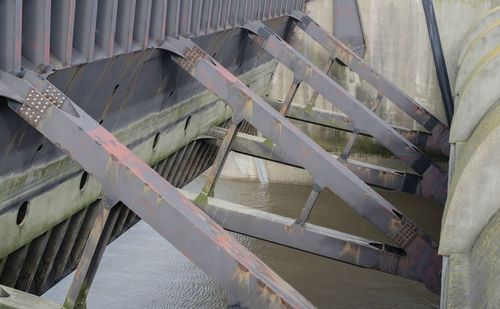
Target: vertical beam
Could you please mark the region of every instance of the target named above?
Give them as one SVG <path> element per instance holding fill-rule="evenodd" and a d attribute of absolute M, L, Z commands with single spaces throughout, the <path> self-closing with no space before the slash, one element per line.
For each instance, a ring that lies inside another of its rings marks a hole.
<path fill-rule="evenodd" d="M 22 42 L 22 0 L 2 0 L 0 3 L 0 51 L 0 69 L 1 69 L 7 72 L 14 72 L 16 73 L 21 71 L 21 56 L 22 52 L 21 48 Z"/>
<path fill-rule="evenodd" d="M 51 4 L 51 0 L 25 0 L 23 3 L 23 23 L 22 28 L 24 44 L 22 44 L 22 55 L 37 67 L 40 71 L 44 71 L 50 63 L 50 26 L 51 21 L 50 16 Z"/>
<path fill-rule="evenodd" d="M 51 13 L 51 28 L 50 47 L 51 51 L 61 62 L 64 66 L 71 65 L 73 42 L 73 35 L 75 16 L 75 0 L 52 0 Z"/>
<path fill-rule="evenodd" d="M 429 35 L 430 43 L 433 55 L 437 77 L 446 114 L 448 125 L 451 125 L 454 109 L 453 98 L 445 60 L 440 38 L 439 31 L 432 0 L 422 0 L 422 3 L 425 15 L 427 27 Z"/>
<path fill-rule="evenodd" d="M 357 0 L 335 0 L 334 11 L 334 35 L 352 50 L 360 57 L 363 58 L 366 50 L 364 36 L 362 21 Z"/>
<path fill-rule="evenodd" d="M 131 51 L 133 43 L 134 20 L 135 14 L 136 0 L 119 0 L 118 3 L 118 12 L 117 19 L 116 32 L 115 37 L 117 42 L 121 47 L 120 51 L 115 49 L 115 55 L 118 53 L 127 53 Z"/>
<path fill-rule="evenodd" d="M 214 190 L 217 180 L 221 173 L 228 156 L 231 150 L 231 146 L 241 126 L 242 122 L 241 120 L 237 120 L 233 118 L 227 131 L 225 136 L 219 149 L 214 163 L 213 164 L 203 188 L 202 191 L 195 201 L 196 205 L 206 205 L 207 199 L 209 196 L 212 197 L 214 196 Z"/>
<path fill-rule="evenodd" d="M 258 307 L 267 308 L 271 306 L 288 307 L 314 308 L 309 302 L 196 206 L 135 155 L 87 114 L 46 80 L 30 72 L 26 72 L 22 79 L 0 72 L 0 79 L 6 88 L 18 95 L 9 97 L 21 102 L 9 101 L 10 107 L 55 145 L 67 152 L 71 158 L 77 162 L 97 180 L 103 185 L 103 189 L 111 200 L 120 200 L 132 210 L 175 247 L 203 270 L 224 288 L 231 297 L 238 300 L 238 304 L 243 307 Z M 37 123 L 22 111 L 28 107 L 36 109 L 35 114 L 40 117 Z M 33 100 L 33 90 L 37 95 Z"/>
<path fill-rule="evenodd" d="M 103 58 L 106 57 L 112 57 L 114 50 L 114 46 L 118 9 L 118 0 L 111 0 L 109 1 L 99 1 L 98 6 L 96 28 L 96 45 L 102 49 Z"/>
<path fill-rule="evenodd" d="M 96 273 L 105 249 L 118 216 L 118 207 L 112 208 L 117 203 L 103 198 L 100 203 L 98 213 L 89 237 L 86 243 L 85 248 L 66 297 L 64 304 L 64 308 L 86 308 L 86 298 L 94 277 Z"/>
<path fill-rule="evenodd" d="M 82 58 L 85 62 L 89 62 L 93 60 L 95 43 L 95 35 L 97 15 L 98 0 L 76 0 L 76 9 L 74 29 L 74 38 L 73 45 L 79 52 Z"/>
<path fill-rule="evenodd" d="M 321 71 L 261 22 L 248 22 L 244 27 L 251 31 L 250 36 L 269 53 L 294 72 L 295 76 L 307 83 L 325 98 L 354 120 L 356 127 L 367 132 L 419 174 L 423 175 L 422 190 L 423 196 L 433 198 L 444 205 L 447 191 L 447 173 L 435 163 L 424 153 L 399 134 L 379 117 Z"/>
<path fill-rule="evenodd" d="M 286 114 L 295 96 L 301 81 L 295 78 L 294 78 L 292 82 L 292 84 L 288 91 L 284 102 L 280 110 L 280 114 L 283 116 L 286 116 Z"/>
<path fill-rule="evenodd" d="M 134 27 L 133 38 L 137 45 L 136 49 L 145 49 L 148 47 L 149 39 L 150 24 L 151 20 L 151 14 L 152 0 L 144 0 L 136 3 L 135 15 L 134 20 Z"/>
<path fill-rule="evenodd" d="M 449 142 L 448 144 L 449 129 L 441 122 L 395 85 L 388 80 L 347 47 L 338 39 L 315 22 L 308 16 L 302 12 L 293 10 L 290 16 L 296 20 L 296 25 L 310 36 L 332 54 L 336 55 L 339 60 L 359 75 L 359 77 L 367 82 L 377 89 L 379 94 L 382 94 L 399 107 L 403 111 L 432 133 L 432 137 L 428 141 L 429 144 L 439 146 L 444 155 L 449 155 Z"/>
<path fill-rule="evenodd" d="M 167 0 L 153 0 L 152 6 L 151 19 L 151 24 L 150 35 L 152 39 L 156 42 L 162 42 L 165 38 L 166 32 L 167 6 Z"/>
<path fill-rule="evenodd" d="M 379 230 L 392 239 L 395 243 L 406 251 L 412 263 L 411 269 L 412 275 L 421 276 L 431 290 L 437 292 L 440 288 L 439 270 L 441 269 L 441 259 L 437 253 L 437 245 L 422 231 L 388 202 L 331 156 L 281 115 L 199 47 L 188 39 L 181 38 L 177 40 L 171 40 L 164 48 L 171 51 L 182 51 L 182 56 L 173 55 L 172 59 L 181 67 L 212 92 L 232 107 L 234 116 L 245 119 L 286 153 L 288 157 L 308 170 L 318 183 L 328 188 L 335 193 L 360 214 L 372 222 Z"/>

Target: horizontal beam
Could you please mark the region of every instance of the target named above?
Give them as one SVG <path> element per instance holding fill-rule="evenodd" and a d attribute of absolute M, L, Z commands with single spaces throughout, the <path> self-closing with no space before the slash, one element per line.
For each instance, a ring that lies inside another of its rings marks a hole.
<path fill-rule="evenodd" d="M 348 160 L 345 165 L 352 172 L 367 184 L 389 189 L 420 195 L 420 185 L 421 177 L 417 175 L 378 166 L 353 160 Z M 232 145 L 231 150 L 240 153 L 296 167 L 302 168 L 300 165 L 294 162 L 273 143 L 264 138 L 241 133 L 238 134 Z M 223 128 L 212 128 L 205 134 L 215 139 L 215 143 L 219 145 L 226 134 L 227 130 Z"/>
<path fill-rule="evenodd" d="M 208 198 L 208 203 L 201 209 L 225 229 L 238 233 L 318 255 L 335 260 L 362 267 L 376 270 L 414 280 L 419 280 L 408 275 L 409 260 L 402 249 L 378 242 L 307 223 L 303 225 L 296 224 L 295 220 L 256 209 L 213 198 Z M 196 198 L 196 193 L 180 190 L 183 195 L 193 200 Z"/>
<path fill-rule="evenodd" d="M 423 176 L 422 187 L 422 196 L 433 198 L 444 205 L 447 191 L 447 173 L 426 155 L 398 133 L 389 125 L 319 69 L 276 34 L 268 27 L 260 22 L 246 22 L 244 28 L 250 31 L 249 36 L 261 47 L 287 67 L 294 73 L 294 78 L 304 81 L 333 105 L 337 107 L 354 121 L 356 128 L 367 132 L 415 171 Z"/>
<path fill-rule="evenodd" d="M 319 25 L 303 12 L 296 10 L 289 15 L 295 19 L 295 24 L 317 42 L 348 67 L 359 75 L 359 77 L 367 82 L 377 89 L 379 93 L 386 97 L 399 107 L 404 112 L 414 119 L 426 129 L 431 132 L 431 137 L 429 143 L 436 147 L 440 148 L 443 154 L 448 155 L 450 146 L 448 141 L 449 133 L 449 129 L 435 117 L 404 92 L 378 72 L 354 52 L 350 49 L 340 40 Z"/>
<path fill-rule="evenodd" d="M 234 299 L 243 307 L 294 307 L 313 308 L 311 304 L 288 284 L 224 230 L 151 168 L 137 157 L 111 134 L 46 80 L 28 71 L 21 79 L 0 71 L 0 82 L 23 98 L 19 102 L 10 101 L 8 106 L 54 144 L 67 153 L 101 184 L 106 195 L 110 200 L 119 201 L 126 205 L 189 259 L 217 282 Z"/>
<path fill-rule="evenodd" d="M 185 38 L 166 41 L 162 48 L 172 53 L 172 60 L 232 108 L 234 119 L 244 119 L 274 143 L 295 162 L 309 171 L 319 185 L 326 187 L 336 194 L 361 215 L 367 219 L 383 233 L 389 237 L 408 254 L 411 264 L 409 271 L 414 278 L 420 276 L 431 290 L 436 292 L 440 291 L 440 279 L 441 259 L 437 253 L 437 246 L 434 241 L 386 200 L 336 160 L 297 128 L 288 120 L 267 103 L 192 41 Z"/>
<path fill-rule="evenodd" d="M 351 132 L 354 130 L 354 121 L 350 118 L 343 114 L 315 107 L 309 108 L 305 105 L 291 104 L 285 117 L 299 121 L 340 130 Z M 422 149 L 429 151 L 441 151 L 441 149 L 432 143 L 430 141 L 431 134 L 423 131 L 409 129 L 397 126 L 392 126 L 393 129 L 414 145 Z M 266 98 L 266 102 L 278 110 L 281 108 L 283 103 L 279 100 Z M 362 135 L 371 136 L 366 130 L 358 132 Z"/>

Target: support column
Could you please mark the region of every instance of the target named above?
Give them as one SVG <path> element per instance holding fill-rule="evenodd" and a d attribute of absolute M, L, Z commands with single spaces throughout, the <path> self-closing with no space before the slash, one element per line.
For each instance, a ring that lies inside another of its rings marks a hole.
<path fill-rule="evenodd" d="M 109 240 L 119 213 L 118 208 L 112 208 L 117 202 L 104 197 L 100 200 L 98 213 L 83 252 L 81 259 L 75 272 L 75 275 L 71 284 L 64 303 L 64 308 L 86 308 L 86 298 Z"/>

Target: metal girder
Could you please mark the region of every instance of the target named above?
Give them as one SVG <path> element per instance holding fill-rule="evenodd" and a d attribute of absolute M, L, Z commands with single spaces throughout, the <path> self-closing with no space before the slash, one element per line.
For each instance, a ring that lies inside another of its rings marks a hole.
<path fill-rule="evenodd" d="M 426 155 L 403 137 L 374 113 L 355 98 L 323 72 L 306 59 L 264 24 L 260 22 L 246 22 L 244 28 L 250 31 L 249 36 L 269 53 L 290 69 L 294 73 L 294 77 L 308 83 L 312 88 L 337 107 L 341 109 L 345 114 L 353 119 L 356 128 L 366 131 L 378 141 L 423 177 L 422 184 L 422 196 L 430 197 L 444 205 L 447 191 L 447 173 L 436 164 Z"/>
<path fill-rule="evenodd" d="M 368 184 L 383 188 L 405 192 L 413 194 L 420 195 L 420 186 L 421 176 L 405 172 L 382 167 L 354 160 L 348 160 L 344 165 L 364 182 Z M 264 138 L 241 133 L 239 133 L 233 143 L 231 149 L 236 152 L 292 166 L 302 168 L 298 163 L 294 162 L 291 158 L 272 142 Z M 226 129 L 222 128 L 212 128 L 205 134 L 215 139 L 219 145 L 221 139 L 226 135 Z"/>
<path fill-rule="evenodd" d="M 301 105 L 291 104 L 288 109 L 286 117 L 292 119 L 317 125 L 345 131 L 354 131 L 354 122 L 350 118 L 343 114 L 318 108 Z M 422 131 L 409 129 L 392 125 L 392 128 L 414 145 L 422 149 L 430 151 L 440 151 L 440 148 L 436 148 L 432 143 L 429 143 L 430 134 Z M 278 111 L 283 105 L 282 101 L 266 98 L 266 102 L 271 105 Z M 370 136 L 368 132 L 359 130 L 361 135 Z"/>
<path fill-rule="evenodd" d="M 75 308 L 86 308 L 86 298 L 106 247 L 108 243 L 119 213 L 119 207 L 114 207 L 117 202 L 107 200 L 105 197 L 100 200 L 99 212 L 96 218 L 83 252 L 82 256 L 75 273 L 73 280 L 71 284 L 64 303 L 64 308 L 68 309 Z"/>
<path fill-rule="evenodd" d="M 199 206 L 206 204 L 208 196 L 214 197 L 214 191 L 217 180 L 221 173 L 228 156 L 231 150 L 231 146 L 240 129 L 242 124 L 242 120 L 237 120 L 233 118 L 218 150 L 217 155 L 204 185 L 202 191 L 198 197 L 194 202 Z"/>
<path fill-rule="evenodd" d="M 103 190 L 111 200 L 121 201 L 137 214 L 167 240 L 220 285 L 243 307 L 292 307 L 310 308 L 314 306 L 212 220 L 188 199 L 181 194 L 164 179 L 137 157 L 106 130 L 47 81 L 31 72 L 26 72 L 23 78 L 18 78 L 0 71 L 0 96 L 8 96 L 11 108 L 55 145 L 66 152 L 87 171 L 102 184 Z"/>
<path fill-rule="evenodd" d="M 409 270 L 409 259 L 402 249 L 379 242 L 366 239 L 349 234 L 311 224 L 299 224 L 293 219 L 213 198 L 209 198 L 207 204 L 201 209 L 225 229 L 238 233 L 261 239 L 335 260 L 362 267 L 376 270 L 414 280 L 420 281 L 422 279 L 411 277 Z M 183 190 L 179 191 L 189 198 L 194 198 L 196 194 Z"/>
<path fill-rule="evenodd" d="M 438 292 L 440 288 L 441 259 L 437 253 L 437 244 L 426 234 L 387 201 L 331 156 L 264 101 L 264 100 L 248 88 L 242 82 L 190 40 L 185 38 L 167 40 L 162 48 L 173 53 L 172 58 L 176 63 L 208 89 L 215 94 L 233 109 L 233 116 L 245 119 L 280 148 L 289 158 L 309 171 L 317 183 L 330 189 L 360 214 L 366 218 L 399 246 L 406 251 L 409 261 L 408 274 L 414 277 L 419 277 L 432 291 Z"/>
<path fill-rule="evenodd" d="M 423 7 L 432 51 L 438 81 L 448 124 L 451 125 L 454 111 L 454 105 L 452 92 L 445 60 L 440 38 L 438 25 L 437 23 L 432 0 L 422 0 Z"/>
<path fill-rule="evenodd" d="M 339 39 L 359 56 L 364 57 L 366 49 L 365 43 L 363 26 L 360 12 L 358 2 L 357 0 L 335 0 L 334 9 L 334 34 Z"/>
<path fill-rule="evenodd" d="M 290 15 L 296 22 L 295 24 L 315 40 L 339 60 L 359 75 L 361 79 L 366 81 L 379 91 L 377 92 L 386 97 L 399 107 L 403 111 L 415 120 L 431 133 L 428 143 L 441 150 L 443 154 L 449 155 L 449 129 L 436 118 L 405 93 L 379 73 L 338 39 L 323 28 L 308 16 L 301 11 L 295 10 Z"/>

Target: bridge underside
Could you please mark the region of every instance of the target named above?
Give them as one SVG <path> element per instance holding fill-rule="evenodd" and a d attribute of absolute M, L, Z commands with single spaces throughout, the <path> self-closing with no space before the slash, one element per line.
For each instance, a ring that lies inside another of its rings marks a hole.
<path fill-rule="evenodd" d="M 1 166 L 3 200 L 0 205 L 0 222 L 6 237 L 0 248 L 0 284 L 36 294 L 42 293 L 73 270 L 78 268 L 65 302 L 66 308 L 83 305 L 106 245 L 142 218 L 229 293 L 228 304 L 244 307 L 310 307 L 314 306 L 227 233 L 226 229 L 344 262 L 422 282 L 434 293 L 440 290 L 441 262 L 435 241 L 369 186 L 373 185 L 433 198 L 443 204 L 446 199 L 447 173 L 419 148 L 449 154 L 448 129 L 416 102 L 379 74 L 339 40 L 327 32 L 301 11 L 302 1 L 269 1 L 269 6 L 246 8 L 238 19 L 242 1 L 235 1 L 235 6 L 220 4 L 216 29 L 227 30 L 199 36 L 189 31 L 184 38 L 182 25 L 170 35 L 164 25 L 158 40 L 144 40 L 134 53 L 134 40 L 121 56 L 111 52 L 98 61 L 93 46 L 81 45 L 89 57 L 73 57 L 48 75 L 45 66 L 40 70 L 5 70 L 0 73 L 0 95 L 6 100 L 0 106 L 0 114 L 10 135 L 1 135 L 0 142 L 6 149 Z M 217 179 L 231 150 L 306 169 L 314 178 L 314 186 L 302 212 L 298 210 L 296 218 L 286 218 L 212 199 Z M 307 220 L 320 191 L 327 187 L 388 237 L 390 245 L 308 224 Z M 386 169 L 349 160 L 352 147 L 359 135 L 371 136 L 412 169 L 412 173 Z M 341 156 L 333 157 L 292 124 L 288 118 L 353 132 Z M 376 88 L 380 96 L 371 106 L 365 106 L 328 76 L 333 61 L 342 62 Z M 290 32 L 296 25 L 330 52 L 330 59 L 323 70 L 319 69 L 286 42 Z M 294 81 L 283 103 L 267 102 L 261 97 L 278 61 L 294 72 Z M 422 132 L 390 126 L 374 113 L 385 96 L 429 131 Z M 308 83 L 316 91 L 307 107 L 292 104 L 297 86 Z M 202 192 L 198 195 L 178 190 L 210 167 L 210 173 Z M 313 109 L 314 100 L 320 94 L 345 114 L 339 114 Z M 140 20 L 143 9 L 154 31 L 154 8 L 165 1 L 149 1 L 149 6 L 136 8 L 136 20 Z M 150 37 L 139 30 L 133 30 L 134 38 Z M 234 16 L 233 20 L 221 24 L 221 16 Z M 252 135 L 257 131 L 266 137 L 260 139 Z M 99 25 L 99 13 L 93 20 Z"/>

